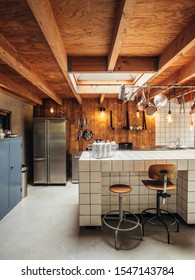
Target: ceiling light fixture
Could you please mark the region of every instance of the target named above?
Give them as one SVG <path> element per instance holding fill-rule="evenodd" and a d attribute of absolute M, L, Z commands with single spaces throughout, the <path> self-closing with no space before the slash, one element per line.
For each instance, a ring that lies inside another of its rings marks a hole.
<path fill-rule="evenodd" d="M 50 113 L 53 114 L 54 112 L 54 108 L 52 107 L 50 107 Z"/>
<path fill-rule="evenodd" d="M 100 107 L 100 112 L 105 112 L 106 110 L 106 108 L 104 107 Z"/>

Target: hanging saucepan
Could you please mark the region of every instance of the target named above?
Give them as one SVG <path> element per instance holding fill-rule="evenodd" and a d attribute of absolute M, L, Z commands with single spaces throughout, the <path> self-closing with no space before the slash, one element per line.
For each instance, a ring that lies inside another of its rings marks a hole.
<path fill-rule="evenodd" d="M 87 129 L 83 131 L 83 135 L 82 136 L 85 141 L 90 141 L 93 137 L 93 132 L 91 130 Z"/>
<path fill-rule="evenodd" d="M 150 90 L 148 87 L 148 102 L 145 108 L 146 114 L 149 115 L 153 115 L 156 111 L 157 109 L 154 104 L 153 105 L 150 101 L 149 93 L 150 95 Z"/>

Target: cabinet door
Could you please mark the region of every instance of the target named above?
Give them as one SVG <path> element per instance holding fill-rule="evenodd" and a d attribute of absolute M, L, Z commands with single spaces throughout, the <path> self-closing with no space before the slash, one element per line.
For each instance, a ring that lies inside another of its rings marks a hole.
<path fill-rule="evenodd" d="M 0 218 L 1 218 L 7 213 L 9 206 L 9 141 L 0 141 Z"/>
<path fill-rule="evenodd" d="M 21 178 L 22 158 L 22 144 L 21 139 L 12 139 L 14 140 L 10 140 L 10 202 L 10 208 L 14 207 L 21 199 Z"/>

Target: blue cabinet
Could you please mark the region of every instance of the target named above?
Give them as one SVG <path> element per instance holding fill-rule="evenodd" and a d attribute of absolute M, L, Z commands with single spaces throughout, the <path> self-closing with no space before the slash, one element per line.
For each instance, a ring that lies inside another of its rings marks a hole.
<path fill-rule="evenodd" d="M 0 219 L 6 215 L 21 199 L 21 178 L 22 156 L 22 138 L 15 138 L 13 139 L 1 139 L 0 142 Z"/>

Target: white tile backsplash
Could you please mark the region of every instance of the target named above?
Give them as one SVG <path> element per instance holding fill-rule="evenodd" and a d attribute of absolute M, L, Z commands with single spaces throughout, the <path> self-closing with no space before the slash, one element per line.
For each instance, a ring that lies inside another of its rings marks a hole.
<path fill-rule="evenodd" d="M 183 111 L 180 115 L 180 105 L 176 103 L 174 99 L 172 100 L 171 101 L 171 111 L 173 118 L 173 122 L 171 123 L 167 123 L 165 119 L 168 113 L 169 108 L 168 107 L 168 102 L 165 107 L 159 108 L 155 114 L 156 115 L 155 120 L 156 118 L 156 145 L 174 145 L 177 137 L 181 138 L 180 139 L 180 144 L 184 146 L 194 146 L 195 144 L 195 128 L 194 130 L 195 122 L 195 114 L 192 114 L 192 117 L 194 125 L 192 130 L 190 130 L 190 116 L 189 112 L 190 112 L 191 103 L 185 103 L 185 114 L 183 114 Z"/>

